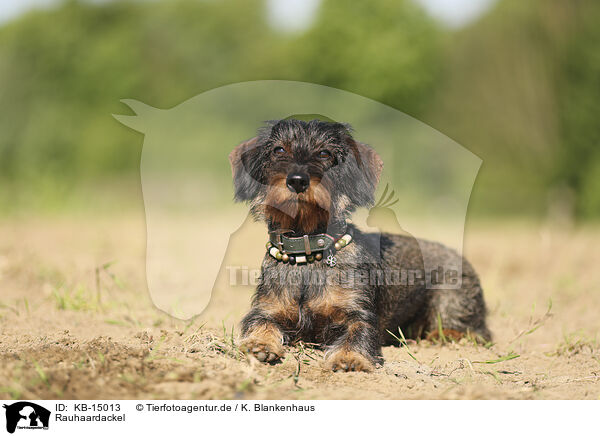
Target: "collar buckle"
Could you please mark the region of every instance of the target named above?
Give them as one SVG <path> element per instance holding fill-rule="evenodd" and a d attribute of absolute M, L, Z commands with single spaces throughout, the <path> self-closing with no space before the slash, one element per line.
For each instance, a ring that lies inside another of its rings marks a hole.
<path fill-rule="evenodd" d="M 289 233 L 293 230 L 287 229 L 278 229 L 270 232 L 268 233 L 276 235 L 275 236 L 275 241 L 273 241 L 273 244 L 276 245 L 279 250 L 283 253 L 285 253 L 284 246 L 282 239 L 282 235 L 285 233 Z"/>

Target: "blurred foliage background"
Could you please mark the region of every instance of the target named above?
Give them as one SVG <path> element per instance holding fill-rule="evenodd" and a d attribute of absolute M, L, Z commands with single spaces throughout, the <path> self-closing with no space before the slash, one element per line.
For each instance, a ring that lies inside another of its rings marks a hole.
<path fill-rule="evenodd" d="M 288 31 L 269 22 L 264 0 L 83 1 L 67 0 L 43 10 L 33 10 L 0 26 L 0 207 L 3 213 L 61 211 L 79 207 L 116 209 L 139 193 L 139 162 L 143 137 L 113 120 L 111 113 L 130 113 L 118 100 L 129 97 L 159 108 L 170 108 L 206 90 L 241 81 L 276 79 L 305 81 L 344 89 L 388 104 L 434 127 L 484 159 L 469 210 L 477 216 L 521 216 L 586 220 L 600 217 L 600 49 L 600 2 L 580 0 L 498 0 L 481 18 L 459 29 L 442 25 L 411 0 L 378 0 L 356 3 L 322 0 L 308 29 Z M 229 174 L 222 174 L 222 184 L 229 184 Z M 222 151 L 215 149 L 215 159 L 222 158 Z"/>

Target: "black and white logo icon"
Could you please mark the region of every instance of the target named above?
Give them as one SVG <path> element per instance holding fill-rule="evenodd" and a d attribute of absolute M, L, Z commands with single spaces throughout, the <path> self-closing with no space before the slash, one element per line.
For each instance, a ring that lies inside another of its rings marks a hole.
<path fill-rule="evenodd" d="M 9 433 L 14 433 L 16 429 L 48 429 L 50 416 L 51 412 L 43 407 L 31 402 L 22 401 L 7 405 L 2 405 L 6 410 L 6 428 Z"/>

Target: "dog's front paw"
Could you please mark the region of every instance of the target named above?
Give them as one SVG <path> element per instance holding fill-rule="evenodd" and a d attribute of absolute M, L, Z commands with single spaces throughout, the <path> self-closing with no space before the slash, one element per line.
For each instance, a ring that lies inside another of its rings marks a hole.
<path fill-rule="evenodd" d="M 270 363 L 280 360 L 284 353 L 283 347 L 281 345 L 277 346 L 271 343 L 268 344 L 255 339 L 249 338 L 242 343 L 242 347 L 244 351 L 248 354 L 252 354 L 256 359 L 262 362 L 266 362 Z"/>
<path fill-rule="evenodd" d="M 276 362 L 284 355 L 284 350 L 281 339 L 281 336 L 271 329 L 263 329 L 252 333 L 246 338 L 242 342 L 241 346 L 242 350 L 248 354 L 252 354 L 258 361 L 271 363 Z"/>
<path fill-rule="evenodd" d="M 374 369 L 374 365 L 366 357 L 359 353 L 351 350 L 341 350 L 337 351 L 334 351 L 332 355 L 327 359 L 326 365 L 334 372 L 341 371 L 347 372 L 354 371 L 359 371 L 370 372 Z"/>

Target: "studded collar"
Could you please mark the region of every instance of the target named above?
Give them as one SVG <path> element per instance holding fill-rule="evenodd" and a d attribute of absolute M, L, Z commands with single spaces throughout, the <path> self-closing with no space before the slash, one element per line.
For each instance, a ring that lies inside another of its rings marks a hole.
<path fill-rule="evenodd" d="M 266 244 L 267 251 L 272 257 L 279 261 L 288 262 L 291 264 L 300 263 L 309 263 L 321 260 L 325 257 L 329 266 L 335 266 L 336 260 L 334 254 L 352 241 L 351 227 L 344 232 L 337 235 L 333 235 L 325 233 L 306 235 L 296 237 L 286 236 L 287 231 L 278 231 L 270 232 L 269 242 Z"/>
<path fill-rule="evenodd" d="M 279 249 L 282 253 L 293 254 L 304 254 L 309 255 L 318 252 L 327 250 L 339 239 L 326 233 L 308 235 L 304 235 L 300 237 L 292 237 L 286 236 L 280 233 L 270 233 L 270 243 Z"/>

